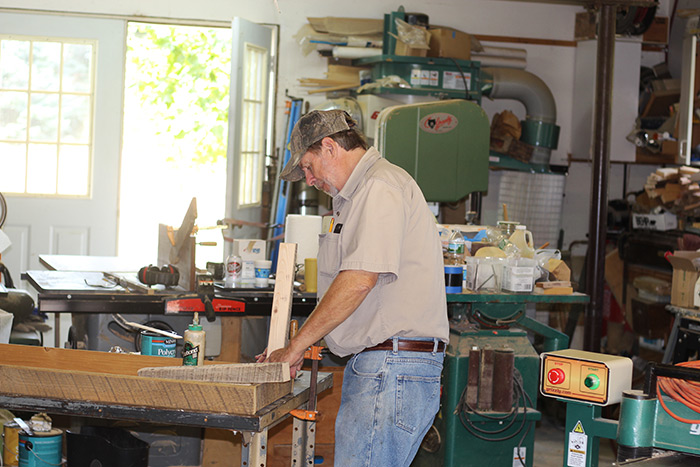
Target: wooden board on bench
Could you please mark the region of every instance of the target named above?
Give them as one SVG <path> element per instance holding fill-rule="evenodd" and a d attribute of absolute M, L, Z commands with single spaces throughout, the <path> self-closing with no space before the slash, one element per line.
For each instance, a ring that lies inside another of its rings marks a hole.
<path fill-rule="evenodd" d="M 0 367 L 0 395 L 47 398 L 55 400 L 78 401 L 168 409 L 253 415 L 261 409 L 291 392 L 293 382 L 246 384 L 237 384 L 195 381 L 180 381 L 169 379 L 136 376 L 140 368 L 150 367 L 177 366 L 182 364 L 181 359 L 90 351 L 5 344 L 0 344 L 0 353 L 3 357 Z"/>

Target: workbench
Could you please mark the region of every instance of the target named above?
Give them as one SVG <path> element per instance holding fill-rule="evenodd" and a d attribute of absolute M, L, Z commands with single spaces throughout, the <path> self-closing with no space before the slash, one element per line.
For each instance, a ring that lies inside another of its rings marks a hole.
<path fill-rule="evenodd" d="M 153 287 L 149 289 L 145 286 L 139 289 L 125 287 L 107 277 L 116 277 L 128 279 L 130 283 L 137 283 L 136 272 L 137 265 L 131 261 L 117 257 L 66 255 L 40 255 L 39 260 L 48 270 L 31 270 L 22 274 L 22 279 L 26 280 L 38 293 L 38 312 L 56 314 L 54 325 L 55 342 L 60 342 L 60 325 L 59 314 L 64 313 L 106 313 L 156 315 L 199 312 L 205 314 L 203 295 L 177 287 Z M 214 295 L 210 297 L 215 315 L 223 317 L 269 316 L 274 296 L 274 288 L 226 288 L 222 282 L 215 282 Z M 308 316 L 316 306 L 316 294 L 294 291 L 292 298 L 292 315 L 297 316 Z"/>
<path fill-rule="evenodd" d="M 11 410 L 38 412 L 103 419 L 124 420 L 148 423 L 232 430 L 241 433 L 244 439 L 240 465 L 264 466 L 266 462 L 268 429 L 287 418 L 291 410 L 305 407 L 309 400 L 310 372 L 305 370 L 294 382 L 292 393 L 263 408 L 253 415 L 241 415 L 226 413 L 213 413 L 176 410 L 156 409 L 151 407 L 108 404 L 77 400 L 69 401 L 58 398 L 47 398 L 27 397 L 20 395 L 0 395 L 0 407 Z M 292 466 L 306 464 L 306 459 L 314 459 L 314 445 L 303 441 L 308 438 L 302 435 L 309 429 L 309 423 L 300 421 L 294 418 L 294 426 Z M 318 373 L 317 393 L 330 389 L 333 384 L 331 373 Z"/>

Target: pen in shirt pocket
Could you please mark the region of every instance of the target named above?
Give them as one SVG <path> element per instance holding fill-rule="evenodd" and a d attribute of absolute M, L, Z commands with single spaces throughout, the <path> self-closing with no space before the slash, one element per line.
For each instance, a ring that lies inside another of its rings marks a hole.
<path fill-rule="evenodd" d="M 334 222 L 334 218 L 331 218 L 329 230 L 328 232 L 331 233 L 333 232 Z"/>

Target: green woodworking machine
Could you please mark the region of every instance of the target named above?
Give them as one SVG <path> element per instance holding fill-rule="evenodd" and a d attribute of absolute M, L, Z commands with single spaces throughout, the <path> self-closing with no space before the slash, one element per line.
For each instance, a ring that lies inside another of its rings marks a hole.
<path fill-rule="evenodd" d="M 467 467 L 488 465 L 492 467 L 533 466 L 535 424 L 542 417 L 536 407 L 538 391 L 539 357 L 528 335 L 528 330 L 542 338 L 543 349 L 549 351 L 568 348 L 568 336 L 527 316 L 526 309 L 529 303 L 586 303 L 587 296 L 579 294 L 568 296 L 501 294 L 448 294 L 448 302 L 451 318 L 450 343 L 447 349 L 442 380 L 443 387 L 440 410 L 413 463 L 415 467 L 454 466 Z"/>
<path fill-rule="evenodd" d="M 631 390 L 633 362 L 628 358 L 575 350 L 541 353 L 540 390 L 543 396 L 556 398 L 567 403 L 566 422 L 566 435 L 563 466 L 594 467 L 598 465 L 599 438 L 616 439 L 618 447 L 617 465 L 653 466 L 700 465 L 700 396 L 700 366 L 698 362 L 682 363 L 677 366 L 652 364 L 647 372 L 643 390 Z M 619 421 L 601 418 L 602 407 L 619 403 L 620 407 Z"/>

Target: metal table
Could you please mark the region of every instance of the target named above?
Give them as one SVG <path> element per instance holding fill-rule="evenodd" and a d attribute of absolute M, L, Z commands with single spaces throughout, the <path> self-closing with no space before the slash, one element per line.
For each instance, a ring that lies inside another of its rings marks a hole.
<path fill-rule="evenodd" d="M 97 418 L 135 421 L 231 430 L 242 433 L 243 441 L 241 465 L 265 466 L 266 462 L 268 429 L 287 418 L 291 410 L 305 407 L 309 400 L 310 372 L 306 370 L 295 380 L 292 393 L 265 407 L 254 415 L 242 415 L 223 413 L 189 412 L 178 410 L 167 410 L 144 407 L 97 403 L 88 401 L 69 401 L 57 398 L 43 398 L 16 396 L 0 396 L 0 407 L 16 410 Z M 308 459 L 314 459 L 314 449 L 313 436 L 307 436 L 306 432 L 313 432 L 315 423 L 301 421 L 294 418 L 293 434 L 292 466 L 308 465 Z M 330 389 L 333 384 L 333 373 L 318 373 L 317 393 Z"/>
<path fill-rule="evenodd" d="M 36 289 L 39 295 L 38 310 L 47 313 L 112 313 L 135 314 L 167 314 L 165 307 L 166 300 L 197 295 L 177 287 L 157 289 L 152 293 L 135 293 L 118 285 L 110 286 L 104 282 L 102 272 L 56 271 L 26 271 L 21 277 L 26 280 Z M 259 289 L 228 289 L 215 282 L 215 297 L 231 300 L 239 303 L 234 308 L 214 309 L 218 313 L 239 313 L 243 315 L 262 316 L 269 315 L 274 293 L 273 288 Z M 312 311 L 316 304 L 316 294 L 294 291 L 292 305 L 295 315 L 306 316 Z"/>
<path fill-rule="evenodd" d="M 154 289 L 152 293 L 140 293 L 131 291 L 119 285 L 103 281 L 104 273 L 92 271 L 27 271 L 21 275 L 38 293 L 38 310 L 43 313 L 55 313 L 56 317 L 54 326 L 55 342 L 60 342 L 60 313 L 148 314 L 153 315 L 170 314 L 169 307 L 173 313 L 197 311 L 205 314 L 204 296 L 175 287 Z M 274 292 L 273 288 L 261 289 L 227 289 L 220 283 L 215 283 L 215 295 L 211 298 L 215 315 L 228 316 L 269 316 L 273 301 Z M 308 316 L 316 306 L 316 294 L 294 291 L 292 299 L 292 312 L 294 316 Z"/>

